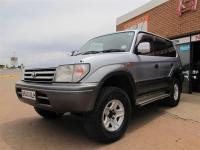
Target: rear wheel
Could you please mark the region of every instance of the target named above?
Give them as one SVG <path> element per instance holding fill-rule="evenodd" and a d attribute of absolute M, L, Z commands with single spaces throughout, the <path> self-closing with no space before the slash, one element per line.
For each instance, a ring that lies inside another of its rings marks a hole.
<path fill-rule="evenodd" d="M 180 100 L 181 89 L 181 85 L 179 84 L 181 84 L 176 78 L 175 80 L 174 78 L 173 83 L 170 89 L 170 95 L 169 100 L 168 98 L 165 102 L 165 104 L 172 107 L 177 106 Z"/>
<path fill-rule="evenodd" d="M 34 107 L 35 111 L 41 116 L 46 119 L 54 119 L 59 118 L 63 116 L 63 113 L 58 113 L 51 111 L 45 110 L 40 108 Z"/>
<path fill-rule="evenodd" d="M 93 138 L 101 142 L 108 143 L 113 142 L 119 139 L 125 133 L 128 123 L 131 110 L 131 105 L 128 97 L 126 93 L 122 90 L 118 88 L 114 87 L 107 87 L 102 90 L 102 91 L 97 101 L 97 103 L 94 111 L 86 115 L 85 126 L 86 130 L 91 138 Z"/>

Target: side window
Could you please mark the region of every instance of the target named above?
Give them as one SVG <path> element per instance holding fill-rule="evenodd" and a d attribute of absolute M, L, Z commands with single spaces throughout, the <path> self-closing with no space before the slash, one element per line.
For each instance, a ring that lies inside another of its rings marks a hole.
<path fill-rule="evenodd" d="M 154 47 L 154 55 L 156 56 L 171 57 L 176 57 L 176 51 L 173 45 L 173 43 L 167 40 L 157 37 L 155 38 Z"/>
<path fill-rule="evenodd" d="M 137 42 L 135 50 L 138 55 L 142 55 L 153 56 L 153 49 L 152 45 L 153 47 L 153 43 L 154 39 L 153 36 L 152 36 L 148 34 L 143 33 L 139 33 L 137 38 Z"/>

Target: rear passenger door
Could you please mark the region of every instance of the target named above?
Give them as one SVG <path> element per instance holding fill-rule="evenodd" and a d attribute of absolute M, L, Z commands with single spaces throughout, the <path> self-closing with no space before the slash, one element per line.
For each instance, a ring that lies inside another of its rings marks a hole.
<path fill-rule="evenodd" d="M 162 83 L 161 88 L 166 88 L 168 87 L 170 82 L 169 81 L 169 76 L 171 71 L 176 64 L 176 50 L 175 50 L 172 42 L 165 39 L 159 37 L 155 37 L 154 48 L 154 56 L 159 58 L 159 74 L 163 84 Z"/>

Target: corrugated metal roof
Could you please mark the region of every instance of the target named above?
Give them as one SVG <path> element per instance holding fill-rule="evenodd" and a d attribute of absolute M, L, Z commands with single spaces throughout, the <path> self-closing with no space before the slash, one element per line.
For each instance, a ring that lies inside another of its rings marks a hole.
<path fill-rule="evenodd" d="M 162 4 L 170 0 L 153 0 L 144 5 L 124 15 L 118 18 L 117 19 L 117 25 L 121 24 L 135 17 L 137 17 L 137 16 L 142 14 Z"/>

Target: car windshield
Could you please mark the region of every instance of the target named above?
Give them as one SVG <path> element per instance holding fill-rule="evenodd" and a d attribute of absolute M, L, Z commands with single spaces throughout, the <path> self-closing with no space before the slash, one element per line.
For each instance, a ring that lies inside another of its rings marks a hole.
<path fill-rule="evenodd" d="M 100 53 L 117 52 L 126 52 L 130 51 L 134 35 L 135 35 L 133 31 L 129 31 L 131 32 L 124 32 L 111 34 L 98 37 L 90 40 L 80 49 L 79 54 L 95 54 Z"/>

